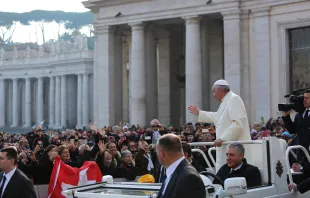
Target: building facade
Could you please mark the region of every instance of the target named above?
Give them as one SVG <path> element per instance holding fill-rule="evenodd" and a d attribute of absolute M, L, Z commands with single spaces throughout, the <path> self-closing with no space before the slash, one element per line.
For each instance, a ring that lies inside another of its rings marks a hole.
<path fill-rule="evenodd" d="M 87 49 L 85 42 L 60 43 L 42 46 L 30 45 L 25 44 L 14 46 L 2 46 L 0 53 L 0 127 L 23 127 L 27 128 L 31 127 L 35 124 L 44 121 L 50 128 L 61 129 L 65 127 L 79 127 L 88 126 L 89 121 L 92 120 L 92 107 L 89 101 L 92 101 L 92 91 L 93 57 L 93 51 Z"/>
<path fill-rule="evenodd" d="M 216 110 L 219 104 L 213 99 L 211 87 L 215 80 L 223 78 L 227 80 L 231 86 L 232 90 L 243 98 L 250 121 L 254 122 L 264 117 L 265 120 L 279 115 L 277 104 L 286 101 L 283 96 L 294 89 L 310 86 L 309 64 L 309 50 L 310 2 L 305 0 L 193 0 L 189 1 L 155 0 L 89 0 L 82 3 L 93 12 L 95 16 L 94 25 L 96 36 L 94 67 L 94 103 L 94 121 L 100 125 L 115 123 L 121 118 L 133 124 L 147 124 L 150 119 L 157 118 L 165 124 L 183 124 L 190 121 L 195 122 L 196 118 L 187 111 L 187 106 L 192 103 L 205 110 Z M 129 98 L 129 102 L 122 102 L 122 98 Z M 126 65 L 129 69 L 129 75 L 125 70 Z"/>
<path fill-rule="evenodd" d="M 0 126 L 29 126 L 34 123 L 44 120 L 53 128 L 84 126 L 91 120 L 99 127 L 117 124 L 121 121 L 133 124 L 147 125 L 152 118 L 157 118 L 164 124 L 182 125 L 186 122 L 196 122 L 198 119 L 188 113 L 187 106 L 193 103 L 202 109 L 216 111 L 219 104 L 213 97 L 211 88 L 215 81 L 222 78 L 228 81 L 233 91 L 241 96 L 245 104 L 250 122 L 252 123 L 264 117 L 265 121 L 271 117 L 280 116 L 276 104 L 286 102 L 284 95 L 298 88 L 310 87 L 310 2 L 306 0 L 200 0 L 184 1 L 162 0 L 89 0 L 82 3 L 94 13 L 95 51 L 85 49 L 82 42 L 76 42 L 70 47 L 51 46 L 34 50 L 30 47 L 22 50 L 14 49 L 0 51 Z M 22 51 L 22 58 L 17 54 Z"/>

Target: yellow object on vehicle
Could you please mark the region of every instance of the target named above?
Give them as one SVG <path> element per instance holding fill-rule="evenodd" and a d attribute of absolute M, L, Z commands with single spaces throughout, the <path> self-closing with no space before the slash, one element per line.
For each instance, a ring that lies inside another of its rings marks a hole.
<path fill-rule="evenodd" d="M 155 179 L 151 174 L 147 174 L 142 176 L 138 179 L 138 183 L 155 183 Z"/>

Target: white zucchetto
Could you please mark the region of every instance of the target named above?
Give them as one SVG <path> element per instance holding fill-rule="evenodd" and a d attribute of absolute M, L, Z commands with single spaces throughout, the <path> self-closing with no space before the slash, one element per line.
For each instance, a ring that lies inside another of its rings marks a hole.
<path fill-rule="evenodd" d="M 228 82 L 222 79 L 221 80 L 217 80 L 214 84 L 215 85 L 220 85 L 229 86 Z"/>

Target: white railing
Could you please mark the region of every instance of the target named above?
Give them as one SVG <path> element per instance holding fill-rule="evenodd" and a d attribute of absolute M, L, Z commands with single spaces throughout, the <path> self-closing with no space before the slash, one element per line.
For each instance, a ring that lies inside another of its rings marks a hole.
<path fill-rule="evenodd" d="M 222 145 L 227 145 L 233 143 L 248 144 L 262 144 L 262 141 L 260 140 L 251 140 L 247 141 L 227 141 L 222 143 Z M 194 143 L 189 143 L 190 146 L 204 146 L 202 145 L 209 146 L 214 146 L 214 142 L 192 142 Z"/>
<path fill-rule="evenodd" d="M 285 153 L 286 161 L 287 169 L 287 173 L 289 177 L 289 181 L 291 185 L 293 182 L 292 176 L 291 169 L 289 161 L 289 155 L 292 149 L 301 149 L 303 151 L 306 156 L 309 163 L 310 163 L 310 157 L 308 152 L 303 146 L 297 145 L 295 146 L 289 146 L 286 150 L 286 155 Z"/>
<path fill-rule="evenodd" d="M 209 168 L 213 168 L 212 167 L 204 152 L 200 149 L 192 149 L 192 152 L 197 152 L 201 154 L 206 162 Z"/>
<path fill-rule="evenodd" d="M 192 142 L 194 143 L 189 143 L 190 146 L 212 146 L 212 147 L 208 149 L 208 155 L 209 155 L 212 162 L 215 165 L 216 162 L 212 155 L 211 151 L 217 149 L 214 146 L 214 142 Z M 223 142 L 222 145 L 227 145 L 231 143 L 249 144 L 262 144 L 262 141 L 260 140 L 252 140 L 254 141 L 249 140 L 251 141 L 231 141 Z M 210 163 L 204 152 L 200 149 L 192 149 L 192 152 L 196 152 L 200 153 L 206 162 L 209 168 L 213 168 Z"/>
<path fill-rule="evenodd" d="M 208 154 L 213 164 L 215 165 L 216 163 L 215 159 L 213 158 L 212 151 L 216 151 L 216 147 L 212 147 L 208 149 Z"/>

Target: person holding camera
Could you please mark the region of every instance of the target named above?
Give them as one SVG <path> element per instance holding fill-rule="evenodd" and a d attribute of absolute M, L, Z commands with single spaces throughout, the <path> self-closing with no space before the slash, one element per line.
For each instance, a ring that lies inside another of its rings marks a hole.
<path fill-rule="evenodd" d="M 294 120 L 293 122 L 290 116 L 291 111 L 288 111 L 284 112 L 284 116 L 282 118 L 285 124 L 286 129 L 287 129 L 290 134 L 297 134 L 297 144 L 298 144 L 304 147 L 309 151 L 310 141 L 310 93 L 310 89 L 309 89 L 304 92 L 304 98 L 303 103 L 305 108 L 304 112 L 298 112 L 295 116 Z M 303 155 L 300 151 L 298 157 L 303 157 Z"/>
<path fill-rule="evenodd" d="M 137 167 L 139 172 L 138 174 L 140 175 L 151 174 L 153 173 L 154 165 L 155 164 L 153 160 L 154 160 L 154 156 L 155 154 L 152 149 L 151 145 L 149 145 L 145 140 L 144 142 L 143 140 L 139 142 L 138 153 L 135 160 L 136 164 L 136 168 Z"/>

